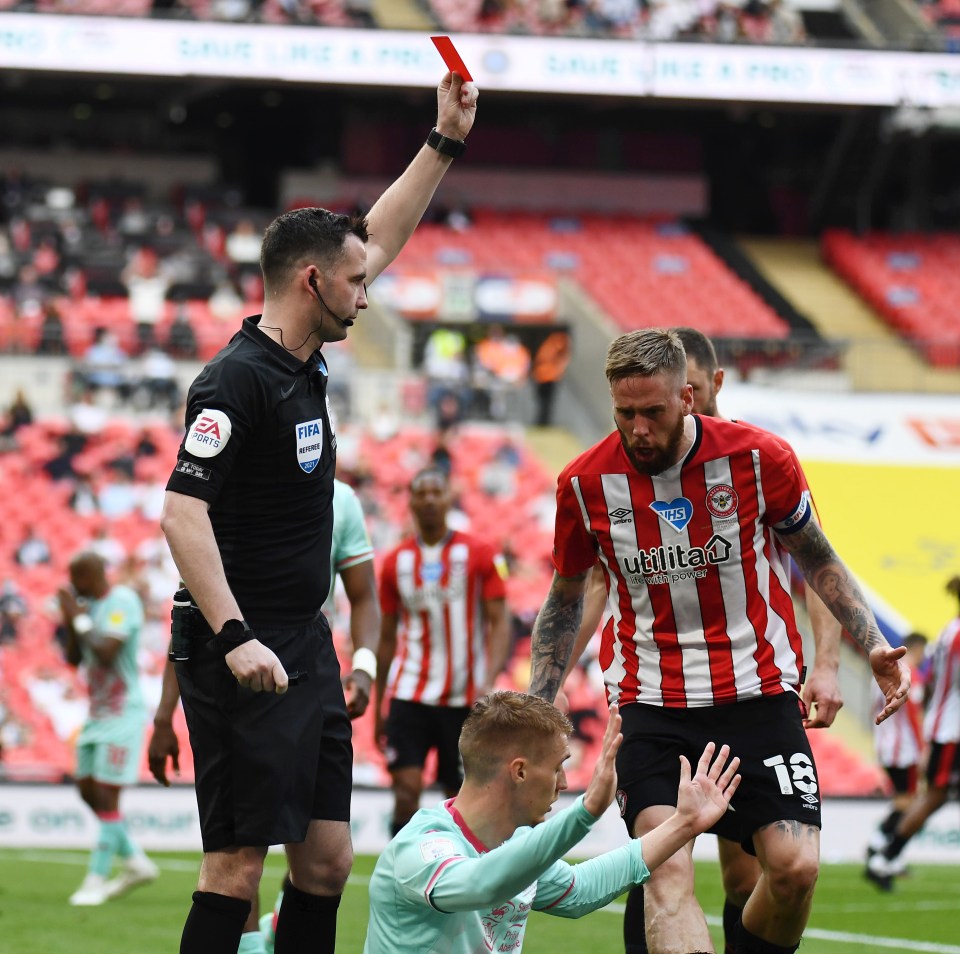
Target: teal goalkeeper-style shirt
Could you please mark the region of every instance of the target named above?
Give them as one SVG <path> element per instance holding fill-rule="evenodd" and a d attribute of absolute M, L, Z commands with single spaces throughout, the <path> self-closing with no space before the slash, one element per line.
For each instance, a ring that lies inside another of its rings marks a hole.
<path fill-rule="evenodd" d="M 90 701 L 90 719 L 97 720 L 126 716 L 140 716 L 145 708 L 140 686 L 137 659 L 140 635 L 144 621 L 144 612 L 141 600 L 135 591 L 124 585 L 112 586 L 102 599 L 89 601 L 86 608 L 94 624 L 94 630 L 102 636 L 121 640 L 123 645 L 111 665 L 106 666 L 100 663 L 90 648 L 81 642 L 82 661 L 86 672 Z"/>
<path fill-rule="evenodd" d="M 582 795 L 574 804 L 536 827 L 519 828 L 508 841 L 489 852 L 474 836 L 450 800 L 437 807 L 419 810 L 381 854 L 370 882 L 370 914 L 364 954 L 484 954 L 521 951 L 528 914 L 531 909 L 573 919 L 605 906 L 625 891 L 649 878 L 639 839 L 576 866 L 559 859 L 583 838 L 597 820 L 584 808 Z"/>
<path fill-rule="evenodd" d="M 334 522 L 331 549 L 331 574 L 330 587 L 323 608 L 329 617 L 332 604 L 336 575 L 347 568 L 373 559 L 374 551 L 365 523 L 362 507 L 352 487 L 335 478 L 333 500 Z"/>

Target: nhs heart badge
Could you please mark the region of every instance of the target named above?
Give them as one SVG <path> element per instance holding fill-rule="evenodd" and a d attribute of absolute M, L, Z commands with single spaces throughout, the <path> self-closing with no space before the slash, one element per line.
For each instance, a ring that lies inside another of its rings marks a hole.
<path fill-rule="evenodd" d="M 682 532 L 692 517 L 693 509 L 692 503 L 684 497 L 678 497 L 668 502 L 660 501 L 654 501 L 649 506 L 662 520 L 668 524 L 678 533 Z"/>

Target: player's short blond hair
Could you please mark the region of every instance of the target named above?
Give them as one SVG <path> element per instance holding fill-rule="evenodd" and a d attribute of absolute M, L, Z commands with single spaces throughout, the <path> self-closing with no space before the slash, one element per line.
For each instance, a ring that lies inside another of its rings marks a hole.
<path fill-rule="evenodd" d="M 521 755 L 536 758 L 557 738 L 568 739 L 572 732 L 572 725 L 568 718 L 551 704 L 537 697 L 516 691 L 504 690 L 487 694 L 475 703 L 462 728 L 459 744 L 465 777 L 470 780 L 483 783 L 493 777 L 504 762 Z"/>
<path fill-rule="evenodd" d="M 686 354 L 680 337 L 669 328 L 647 328 L 629 332 L 615 339 L 609 346 L 606 359 L 605 372 L 608 381 L 611 386 L 623 379 L 634 377 L 651 377 L 663 373 L 674 376 L 682 383 L 686 382 L 687 371 Z"/>

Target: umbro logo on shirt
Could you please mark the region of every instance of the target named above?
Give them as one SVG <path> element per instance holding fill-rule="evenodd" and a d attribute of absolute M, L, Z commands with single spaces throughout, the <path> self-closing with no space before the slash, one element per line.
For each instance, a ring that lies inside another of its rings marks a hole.
<path fill-rule="evenodd" d="M 633 510 L 621 507 L 609 512 L 612 526 L 633 523 Z"/>

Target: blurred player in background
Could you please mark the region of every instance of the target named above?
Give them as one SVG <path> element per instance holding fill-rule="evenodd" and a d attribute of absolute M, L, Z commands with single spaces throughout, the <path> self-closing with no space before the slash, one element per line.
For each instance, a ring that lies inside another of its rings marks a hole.
<path fill-rule="evenodd" d="M 465 776 L 461 792 L 440 806 L 420 810 L 379 857 L 370 884 L 370 916 L 364 954 L 421 954 L 428 951 L 449 954 L 521 951 L 530 910 L 576 919 L 609 903 L 631 885 L 645 880 L 651 871 L 724 812 L 739 782 L 736 760 L 725 746 L 716 754 L 712 743 L 705 748 L 691 780 L 691 765 L 682 755 L 678 761 L 677 809 L 668 820 L 641 838 L 575 866 L 560 860 L 567 851 L 580 842 L 613 801 L 617 788 L 615 757 L 622 738 L 617 707 L 612 705 L 599 759 L 586 791 L 568 808 L 546 819 L 554 802 L 567 787 L 564 765 L 570 755 L 569 742 L 572 726 L 567 718 L 543 700 L 519 692 L 494 692 L 478 700 L 465 723 L 460 740 Z"/>
<path fill-rule="evenodd" d="M 600 655 L 610 703 L 618 703 L 624 722 L 624 743 L 618 757 L 618 802 L 630 835 L 641 836 L 670 816 L 677 781 L 676 758 L 681 753 L 698 755 L 705 739 L 714 738 L 736 749 L 744 782 L 734 800 L 743 845 L 755 849 L 763 872 L 733 931 L 736 954 L 777 954 L 795 951 L 807 921 L 819 868 L 820 797 L 815 768 L 800 709 L 802 648 L 778 541 L 791 553 L 807 580 L 867 654 L 886 698 L 880 721 L 902 706 L 910 678 L 900 659 L 905 651 L 887 645 L 856 582 L 813 520 L 809 494 L 790 447 L 761 429 L 694 414 L 683 342 L 670 330 L 648 329 L 625 334 L 610 344 L 606 366 L 617 430 L 566 467 L 559 478 L 554 560 L 557 572 L 533 632 L 531 692 L 551 701 L 559 689 L 582 619 L 586 580 L 598 557 L 607 577 L 608 600 Z M 709 932 L 694 893 L 691 846 L 666 861 L 645 887 L 647 945 L 657 954 L 709 949 Z"/>
<path fill-rule="evenodd" d="M 812 670 L 804 684 L 802 698 L 806 707 L 805 728 L 830 727 L 842 705 L 838 680 L 840 625 L 812 587 L 806 586 L 805 600 L 814 636 L 815 656 Z M 718 851 L 725 896 L 723 922 L 727 954 L 735 954 L 733 934 L 745 904 L 760 878 L 761 868 L 754 852 L 743 849 L 734 813 L 727 813 L 710 831 L 718 836 Z M 694 414 L 726 420 L 718 411 L 717 396 L 723 385 L 724 373 L 711 340 L 700 331 L 686 326 L 673 329 L 683 344 L 687 363 L 687 383 L 692 389 Z M 607 598 L 605 576 L 601 566 L 595 565 L 585 597 L 583 621 L 568 668 L 572 667 L 598 628 Z M 637 886 L 629 892 L 624 918 L 625 954 L 647 954 L 643 886 Z M 806 479 L 797 461 L 803 486 L 807 488 Z"/>
<path fill-rule="evenodd" d="M 891 783 L 893 794 L 890 810 L 872 837 L 867 850 L 867 862 L 875 854 L 884 849 L 918 790 L 919 766 L 923 752 L 923 703 L 924 687 L 920 667 L 923 661 L 928 640 L 922 633 L 911 633 L 904 638 L 903 643 L 907 650 L 904 660 L 911 670 L 911 690 L 907 702 L 895 716 L 874 727 L 874 737 L 877 759 Z M 868 865 L 864 872 L 872 881 L 873 875 Z M 904 873 L 902 865 L 897 873 Z"/>
<path fill-rule="evenodd" d="M 960 609 L 957 616 L 950 621 L 940 634 L 932 652 L 923 733 L 929 749 L 925 777 L 926 787 L 914 797 L 882 850 L 872 855 L 867 862 L 868 877 L 883 890 L 892 891 L 894 878 L 901 871 L 900 856 L 908 843 L 923 827 L 928 819 L 945 804 L 949 794 L 960 782 Z M 960 600 L 960 576 L 949 579 L 947 591 Z"/>
<path fill-rule="evenodd" d="M 380 628 L 380 611 L 374 571 L 374 552 L 357 495 L 348 484 L 336 479 L 334 485 L 334 524 L 331 554 L 332 578 L 323 610 L 333 625 L 336 575 L 339 576 L 350 605 L 350 637 L 355 661 L 374 658 Z M 157 781 L 168 787 L 167 760 L 178 774 L 179 742 L 173 728 L 173 718 L 180 696 L 173 663 L 168 661 L 164 670 L 161 700 L 154 718 L 154 727 L 148 749 L 150 769 Z M 258 905 L 254 903 L 240 939 L 238 954 L 271 954 L 274 946 L 276 921 L 283 895 L 282 888 L 272 912 L 259 917 Z M 363 671 L 352 670 L 343 680 L 348 712 L 352 720 L 361 717 L 369 704 L 369 680 L 362 677 Z"/>
<path fill-rule="evenodd" d="M 463 780 L 457 741 L 472 704 L 489 690 L 506 664 L 510 649 L 504 559 L 488 544 L 467 533 L 449 529 L 447 519 L 453 501 L 448 474 L 433 468 L 419 471 L 410 482 L 410 507 L 417 531 L 388 553 L 381 569 L 380 596 L 383 617 L 377 663 L 376 743 L 385 752 L 395 800 L 390 834 L 395 835 L 419 809 L 425 761 L 431 749 L 436 751 L 438 780 L 446 795 L 454 796 Z M 386 713 L 388 674 L 390 703 Z"/>
<path fill-rule="evenodd" d="M 83 666 L 90 695 L 90 712 L 78 738 L 76 777 L 79 793 L 99 819 L 99 833 L 84 882 L 70 898 L 72 906 L 97 906 L 157 877 L 158 869 L 131 837 L 119 805 L 122 788 L 137 783 L 147 717 L 139 681 L 137 654 L 145 614 L 138 594 L 127 586 L 109 584 L 103 557 L 91 552 L 81 552 L 72 559 L 69 567 L 71 586 L 59 589 L 57 596 L 66 634 L 65 657 L 70 666 Z M 115 877 L 108 880 L 115 857 L 122 867 Z"/>

